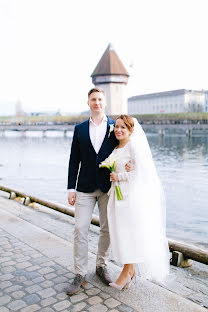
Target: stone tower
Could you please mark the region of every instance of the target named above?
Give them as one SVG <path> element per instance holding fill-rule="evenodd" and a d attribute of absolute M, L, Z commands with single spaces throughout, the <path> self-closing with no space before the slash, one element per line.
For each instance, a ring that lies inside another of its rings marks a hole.
<path fill-rule="evenodd" d="M 110 115 L 128 114 L 127 102 L 126 87 L 128 80 L 129 75 L 127 71 L 119 58 L 111 44 L 109 44 L 99 62 L 91 75 L 93 84 L 98 87 L 102 88 L 105 92 L 107 104 L 106 113 Z"/>
<path fill-rule="evenodd" d="M 19 117 L 22 116 L 23 116 L 22 104 L 20 100 L 18 100 L 15 106 L 15 115 Z"/>

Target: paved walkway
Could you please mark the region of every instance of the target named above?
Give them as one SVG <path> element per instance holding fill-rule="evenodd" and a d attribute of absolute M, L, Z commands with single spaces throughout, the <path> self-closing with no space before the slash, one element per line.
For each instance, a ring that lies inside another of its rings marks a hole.
<path fill-rule="evenodd" d="M 25 207 L 14 201 L 10 201 L 4 197 L 0 197 L 0 308 L 0 312 L 15 311 L 27 312 L 40 311 L 44 312 L 59 311 L 120 312 L 131 312 L 135 311 L 142 312 L 189 312 L 208 311 L 199 305 L 179 295 L 150 282 L 137 277 L 137 282 L 128 290 L 124 292 L 113 289 L 102 284 L 94 273 L 95 267 L 95 245 L 92 241 L 96 236 L 97 229 L 93 229 L 93 233 L 90 233 L 89 272 L 88 281 L 79 294 L 70 297 L 65 294 L 65 290 L 69 281 L 74 277 L 73 270 L 73 247 L 72 240 L 73 218 L 67 217 L 55 212 L 46 213 L 42 210 Z M 109 267 L 113 277 L 117 276 L 120 269 L 117 265 L 110 263 Z M 54 233 L 58 233 L 57 224 L 60 232 L 64 228 L 65 234 L 63 238 L 48 231 L 47 227 L 54 228 Z M 26 215 L 26 211 L 28 219 L 33 215 L 33 221 L 38 223 L 36 225 L 31 222 L 24 220 L 22 216 Z M 66 237 L 71 238 L 67 241 Z"/>

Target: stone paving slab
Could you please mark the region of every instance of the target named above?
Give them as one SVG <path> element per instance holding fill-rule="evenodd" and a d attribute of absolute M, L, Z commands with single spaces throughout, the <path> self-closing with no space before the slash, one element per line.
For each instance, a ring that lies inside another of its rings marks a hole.
<path fill-rule="evenodd" d="M 90 259 L 88 281 L 81 293 L 71 297 L 69 297 L 64 293 L 68 282 L 74 276 L 73 271 L 73 259 L 72 255 L 73 245 L 69 242 L 11 214 L 2 209 L 2 201 L 0 197 L 0 271 L 0 311 L 74 311 L 94 311 L 98 312 L 105 311 L 120 312 L 124 311 L 155 312 L 205 311 L 205 309 L 153 283 L 138 278 L 136 284 L 132 286 L 130 290 L 124 292 L 120 292 L 106 286 L 101 283 L 94 273 L 95 261 L 95 255 L 90 253 L 89 258 Z M 112 275 L 116 277 L 120 269 L 119 267 L 111 263 L 110 268 Z M 6 200 L 8 206 L 11 202 Z"/>
<path fill-rule="evenodd" d="M 40 227 L 73 244 L 74 218 L 37 204 L 29 206 L 20 205 L 17 201 L 10 201 L 8 206 L 8 194 L 0 191 L 0 207 L 5 210 L 21 218 L 22 219 Z M 171 271 L 176 275 L 176 280 L 165 288 L 204 307 L 208 308 L 208 266 L 194 261 L 191 267 L 184 269 L 171 266 Z M 89 248 L 90 252 L 89 257 L 93 262 L 93 256 L 95 256 L 97 251 L 97 247 L 99 228 L 91 224 L 89 234 Z M 73 270 L 73 264 L 70 265 L 72 272 Z M 208 246 L 200 246 L 199 247 L 205 248 Z M 50 276 L 54 276 L 52 272 Z"/>

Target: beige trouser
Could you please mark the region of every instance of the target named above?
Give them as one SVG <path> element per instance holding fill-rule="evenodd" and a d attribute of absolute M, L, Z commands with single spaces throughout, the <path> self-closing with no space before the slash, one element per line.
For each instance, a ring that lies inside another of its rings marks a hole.
<path fill-rule="evenodd" d="M 98 244 L 98 249 L 96 263 L 97 266 L 106 266 L 106 260 L 109 255 L 109 248 L 110 242 L 108 224 L 107 215 L 107 211 L 108 195 L 100 190 L 99 189 L 91 193 L 76 192 L 75 217 L 74 245 L 74 261 L 75 273 L 83 275 L 87 274 L 88 264 L 88 232 L 92 217 L 93 210 L 97 200 L 98 204 L 100 223 L 100 232 Z"/>

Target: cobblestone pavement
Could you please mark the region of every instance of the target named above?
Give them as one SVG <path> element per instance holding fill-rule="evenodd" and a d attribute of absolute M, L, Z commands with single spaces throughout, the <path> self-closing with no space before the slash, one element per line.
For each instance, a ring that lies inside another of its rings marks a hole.
<path fill-rule="evenodd" d="M 101 312 L 109 311 L 113 312 L 120 311 L 133 312 L 133 309 L 123 304 L 98 288 L 88 282 L 80 293 L 69 298 L 65 293 L 68 281 L 74 277 L 74 274 L 64 267 L 56 263 L 37 251 L 3 230 L 0 230 L 0 252 L 3 256 L 0 260 L 1 275 L 0 278 L 0 312 L 15 311 L 27 312 L 38 311 L 46 312 L 59 311 L 83 311 L 87 310 L 91 312 L 97 311 Z"/>
<path fill-rule="evenodd" d="M 74 277 L 71 252 L 72 244 L 66 241 L 66 234 L 68 229 L 67 241 L 72 241 L 73 219 L 55 212 L 47 213 L 42 210 L 25 207 L 16 202 L 0 197 L 0 308 L 0 312 L 15 311 L 27 312 L 38 311 L 48 312 L 53 311 L 82 311 L 97 312 L 108 311 L 115 312 L 152 312 L 185 311 L 190 312 L 205 311 L 205 309 L 177 295 L 181 295 L 202 305 L 202 299 L 200 295 L 204 295 L 203 304 L 206 308 L 207 296 L 207 286 L 199 274 L 196 275 L 194 281 L 187 279 L 188 275 L 180 274 L 174 286 L 170 287 L 171 292 L 150 282 L 138 281 L 128 292 L 119 292 L 100 283 L 94 273 L 94 269 L 90 270 L 88 281 L 80 293 L 71 297 L 66 295 L 65 290 L 70 280 Z M 90 233 L 90 251 L 89 258 L 91 268 L 91 260 L 95 263 L 97 229 L 93 228 Z M 118 275 L 119 267 L 111 263 L 111 269 L 115 270 L 114 277 Z M 22 220 L 30 218 L 38 227 Z M 70 251 L 67 257 L 63 251 L 67 247 Z M 53 235 L 48 232 L 53 232 L 64 240 Z M 172 269 L 177 273 L 178 268 Z M 5 214 L 2 207 L 6 210 Z"/>

